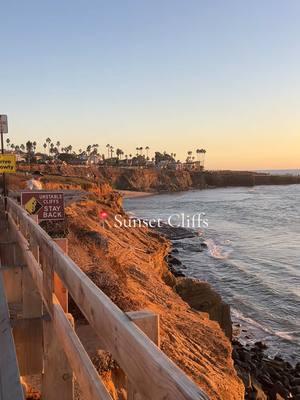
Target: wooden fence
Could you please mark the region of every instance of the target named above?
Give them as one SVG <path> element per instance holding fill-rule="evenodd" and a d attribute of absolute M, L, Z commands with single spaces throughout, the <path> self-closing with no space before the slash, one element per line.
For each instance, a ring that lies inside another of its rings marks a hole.
<path fill-rule="evenodd" d="M 16 272 L 14 277 L 6 276 L 6 292 L 17 300 L 22 300 L 23 313 L 13 327 L 18 358 L 21 375 L 36 373 L 42 373 L 42 399 L 47 400 L 72 400 L 74 395 L 74 374 L 85 400 L 112 399 L 74 330 L 72 316 L 68 314 L 66 293 L 69 292 L 75 302 L 99 338 L 103 349 L 109 351 L 122 369 L 127 383 L 125 388 L 128 400 L 152 399 L 157 400 L 179 400 L 188 399 L 208 400 L 207 395 L 168 358 L 159 348 L 159 334 L 158 317 L 148 312 L 124 313 L 94 284 L 68 256 L 60 244 L 51 239 L 45 231 L 12 199 L 8 199 L 8 231 L 7 236 L 11 242 L 9 253 L 15 253 L 17 267 L 21 267 L 22 282 L 21 289 Z M 15 397 L 3 397 L 3 400 L 20 400 L 16 393 Z M 18 286 L 23 295 L 18 295 Z"/>

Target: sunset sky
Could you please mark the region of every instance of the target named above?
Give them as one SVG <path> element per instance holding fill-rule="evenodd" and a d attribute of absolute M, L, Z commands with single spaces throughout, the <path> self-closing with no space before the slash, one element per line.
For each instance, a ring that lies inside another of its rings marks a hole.
<path fill-rule="evenodd" d="M 105 145 L 109 143 L 124 150 L 126 154 L 133 153 L 136 146 L 148 146 L 153 150 L 176 152 L 178 158 L 185 159 L 187 151 L 203 147 L 207 149 L 207 169 L 243 169 L 300 168 L 300 2 L 296 0 L 233 1 L 215 0 L 134 0 L 105 1 L 11 0 L 1 4 L 0 114 L 8 114 L 11 142 L 20 144 L 29 139 L 43 143 L 47 136 L 66 145 L 72 144 L 74 149 L 83 148 L 88 144 L 99 143 L 101 152 L 106 153 Z"/>

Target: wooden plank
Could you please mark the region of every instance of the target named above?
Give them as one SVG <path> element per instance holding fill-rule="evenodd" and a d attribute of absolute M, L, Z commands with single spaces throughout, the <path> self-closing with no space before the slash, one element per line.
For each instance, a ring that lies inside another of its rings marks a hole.
<path fill-rule="evenodd" d="M 97 372 L 83 346 L 70 323 L 66 317 L 56 297 L 54 295 L 53 320 L 56 333 L 59 337 L 63 348 L 70 364 L 74 371 L 77 380 L 85 398 L 87 399 L 104 400 L 112 400 L 106 388 L 102 382 Z"/>
<path fill-rule="evenodd" d="M 30 318 L 26 319 L 17 319 L 13 325 L 13 334 L 16 346 L 16 350 L 19 363 L 20 372 L 21 376 L 24 376 L 36 374 L 41 374 L 43 370 L 43 352 L 42 329 L 42 320 L 39 318 Z"/>
<path fill-rule="evenodd" d="M 71 369 L 64 351 L 60 343 L 60 339 L 56 333 L 54 328 L 54 324 L 52 320 L 44 320 L 43 323 L 44 357 L 44 370 L 42 378 L 42 397 L 48 400 L 57 400 L 57 396 L 59 392 L 59 397 L 65 400 L 73 400 L 74 396 L 74 378 L 72 369 Z"/>
<path fill-rule="evenodd" d="M 67 318 L 56 297 L 54 295 L 53 302 L 53 320 L 55 332 L 66 355 L 82 391 L 84 398 L 96 400 L 112 400 L 108 393 L 89 357 Z M 11 227 L 16 233 L 17 240 L 24 254 L 24 259 L 41 294 L 43 293 L 43 273 L 40 267 L 31 252 L 28 251 L 28 243 L 20 232 L 19 232 L 11 216 L 9 215 L 9 222 Z"/>
<path fill-rule="evenodd" d="M 22 268 L 22 290 L 23 318 L 34 318 L 42 316 L 42 302 L 41 297 L 35 285 L 28 268 Z"/>
<path fill-rule="evenodd" d="M 0 316 L 1 314 L 0 323 L 0 347 L 1 351 L 0 364 L 0 400 L 24 400 L 24 396 L 20 380 L 20 376 L 14 343 L 10 323 L 10 319 L 5 294 L 2 276 L 0 271 Z"/>
<path fill-rule="evenodd" d="M 19 362 L 21 375 L 23 376 L 35 374 L 41 374 L 43 370 L 43 347 L 42 324 L 42 320 L 41 319 L 43 314 L 42 299 L 37 288 L 27 267 L 23 267 L 22 270 L 22 318 L 24 319 L 18 321 L 13 330 Z M 33 236 L 29 235 L 30 241 L 27 247 L 29 249 L 38 263 L 39 257 L 39 248 Z M 20 247 L 16 252 L 16 264 L 24 264 L 24 259 Z M 24 224 L 24 232 L 28 233 L 28 229 L 27 224 Z M 31 217 L 35 224 L 37 219 Z M 16 233 L 12 232 L 15 239 L 16 237 Z"/>
<path fill-rule="evenodd" d="M 39 248 L 37 243 L 33 236 L 29 235 L 29 246 L 30 250 L 33 254 L 35 258 L 38 262 L 38 263 L 40 262 L 39 257 Z M 31 219 L 37 224 L 38 224 L 38 216 L 36 215 L 30 215 Z"/>
<path fill-rule="evenodd" d="M 7 301 L 9 303 L 21 303 L 22 299 L 22 270 L 19 268 L 12 268 L 2 269 L 2 272 L 5 290 Z"/>
<path fill-rule="evenodd" d="M 52 317 L 53 314 L 53 302 L 52 304 L 54 289 L 54 274 L 53 255 L 53 250 L 48 248 L 41 252 L 41 263 L 43 274 L 43 299 L 48 311 Z"/>
<path fill-rule="evenodd" d="M 54 268 L 68 289 L 72 297 L 104 344 L 106 350 L 110 351 L 141 395 L 159 400 L 174 399 L 178 400 L 197 399 L 208 399 L 207 395 L 189 378 L 135 326 L 129 319 L 77 266 L 51 239 L 40 227 L 35 225 L 19 206 L 9 199 L 9 207 L 14 209 L 19 218 L 26 221 L 30 234 L 34 235 L 39 244 L 42 252 L 53 249 L 53 256 Z"/>
<path fill-rule="evenodd" d="M 38 290 L 32 278 L 30 273 L 27 268 L 23 268 L 23 279 L 22 283 L 23 297 L 22 301 L 23 307 L 23 318 L 34 318 L 42 316 L 42 300 Z M 38 263 L 39 261 L 39 250 L 37 242 L 34 238 L 34 236 L 29 234 L 30 242 L 28 247 L 31 251 Z M 34 216 L 29 217 L 36 223 L 36 218 Z M 28 229 L 27 224 L 25 224 L 26 228 L 26 233 L 28 233 Z M 17 262 L 21 262 L 21 260 L 16 260 Z"/>
<path fill-rule="evenodd" d="M 11 266 L 11 267 L 15 266 L 15 249 L 16 243 L 13 241 L 1 241 L 0 246 L 0 254 L 1 266 Z"/>
<path fill-rule="evenodd" d="M 154 343 L 158 346 L 160 345 L 159 320 L 159 315 L 147 310 L 143 311 L 139 311 L 131 312 L 126 313 L 132 322 L 134 322 L 137 327 Z M 128 381 L 127 394 L 127 400 L 145 400 L 146 398 L 138 393 L 135 389 L 134 383 Z"/>
<path fill-rule="evenodd" d="M 54 274 L 54 292 L 63 309 L 67 314 L 68 312 L 68 291 L 59 277 L 55 272 Z M 68 254 L 68 239 L 66 238 L 56 238 L 54 240 L 62 250 L 65 254 Z"/>

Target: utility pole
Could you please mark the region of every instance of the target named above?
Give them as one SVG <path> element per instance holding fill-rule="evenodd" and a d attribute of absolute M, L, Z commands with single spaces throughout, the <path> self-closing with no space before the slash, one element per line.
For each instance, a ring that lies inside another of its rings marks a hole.
<path fill-rule="evenodd" d="M 0 115 L 0 121 L 1 141 L 1 154 L 4 154 L 4 133 L 8 133 L 7 115 Z M 3 187 L 3 194 L 4 198 L 5 210 L 6 212 L 7 206 L 7 194 L 6 179 L 6 175 L 4 171 L 2 175 Z"/>

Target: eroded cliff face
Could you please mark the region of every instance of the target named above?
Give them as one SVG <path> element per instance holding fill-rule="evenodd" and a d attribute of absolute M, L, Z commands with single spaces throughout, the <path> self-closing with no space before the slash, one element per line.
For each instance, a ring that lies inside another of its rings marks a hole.
<path fill-rule="evenodd" d="M 112 184 L 114 188 L 122 190 L 127 190 L 156 192 L 186 190 L 192 187 L 192 180 L 188 171 L 176 171 L 152 168 L 151 169 L 125 168 L 112 168 L 100 168 L 99 170 L 100 174 Z"/>
<path fill-rule="evenodd" d="M 194 297 L 187 299 L 191 306 L 181 298 L 177 291 L 187 288 L 169 272 L 165 259 L 170 250 L 171 243 L 159 234 L 142 227 L 115 226 L 115 214 L 128 218 L 122 209 L 121 199 L 118 193 L 114 192 L 105 179 L 101 184 L 70 178 L 66 181 L 59 176 L 53 177 L 45 183 L 46 189 L 64 189 L 77 190 L 86 184 L 83 198 L 74 197 L 66 209 L 69 244 L 69 255 L 93 281 L 104 292 L 124 311 L 131 311 L 148 309 L 160 315 L 161 327 L 161 349 L 213 399 L 222 400 L 240 400 L 244 398 L 244 387 L 237 375 L 233 365 L 231 344 L 218 323 L 209 318 L 208 312 L 197 311 L 198 301 L 191 303 Z M 104 378 L 114 399 L 121 399 L 114 386 L 112 377 L 114 372 L 108 368 Z M 23 188 L 26 178 L 23 174 L 10 177 L 11 189 Z M 199 285 L 194 287 L 189 281 L 190 294 L 196 293 L 199 299 Z M 103 222 L 99 216 L 104 210 L 108 216 Z M 74 317 L 78 321 L 81 317 L 73 306 Z M 91 354 L 96 366 L 99 356 Z"/>
<path fill-rule="evenodd" d="M 102 185 L 111 185 L 114 189 L 151 192 L 170 192 L 183 191 L 191 189 L 201 189 L 211 187 L 247 186 L 262 185 L 275 185 L 300 184 L 300 176 L 295 176 L 287 175 L 283 176 L 263 174 L 253 172 L 241 171 L 197 171 L 161 169 L 155 168 L 135 168 L 86 166 L 58 165 L 54 165 L 21 166 L 22 171 L 31 170 L 40 170 L 49 175 L 43 179 L 52 181 L 51 175 L 55 175 L 56 180 L 61 174 L 64 179 L 70 178 L 85 179 L 87 185 L 94 182 L 97 182 Z"/>
<path fill-rule="evenodd" d="M 170 273 L 164 260 L 170 249 L 170 243 L 159 235 L 150 231 L 146 228 L 134 228 L 114 226 L 114 213 L 121 213 L 119 206 L 115 206 L 113 202 L 109 204 L 92 195 L 91 199 L 73 204 L 67 209 L 69 227 L 70 255 L 85 272 L 122 310 L 127 311 L 149 309 L 159 314 L 161 322 L 161 347 L 164 352 L 198 384 L 207 392 L 211 399 L 226 400 L 239 400 L 244 398 L 244 388 L 241 382 L 237 377 L 231 356 L 231 345 L 217 322 L 210 320 L 207 313 L 194 310 L 181 298 L 173 287 L 177 280 Z M 99 215 L 100 211 L 107 211 L 108 217 L 105 223 L 99 221 Z M 117 393 L 112 388 L 111 382 L 107 378 L 112 393 Z"/>

